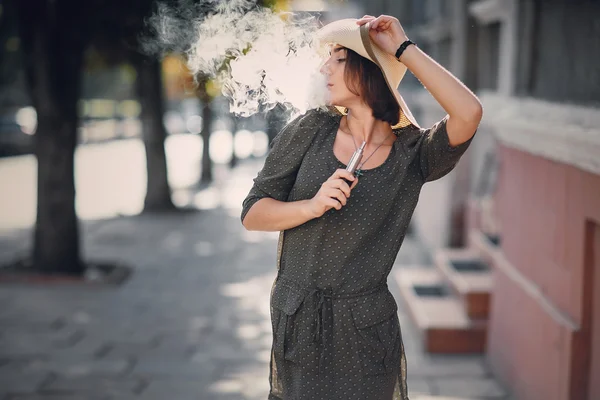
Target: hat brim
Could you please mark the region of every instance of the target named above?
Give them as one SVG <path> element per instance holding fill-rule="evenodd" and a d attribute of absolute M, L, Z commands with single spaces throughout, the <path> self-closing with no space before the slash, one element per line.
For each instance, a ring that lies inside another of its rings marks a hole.
<path fill-rule="evenodd" d="M 390 91 L 400 107 L 399 123 L 391 127 L 395 129 L 413 125 L 418 128 L 420 127 L 399 92 L 398 87 L 407 69 L 405 65 L 398 61 L 394 56 L 390 55 L 379 48 L 376 44 L 372 42 L 369 33 L 369 23 L 362 25 L 356 23 L 357 19 L 342 19 L 326 25 L 317 32 L 317 38 L 323 46 L 328 43 L 335 43 L 350 49 L 373 62 L 380 68 Z M 337 110 L 343 113 L 343 108 L 336 106 Z"/>

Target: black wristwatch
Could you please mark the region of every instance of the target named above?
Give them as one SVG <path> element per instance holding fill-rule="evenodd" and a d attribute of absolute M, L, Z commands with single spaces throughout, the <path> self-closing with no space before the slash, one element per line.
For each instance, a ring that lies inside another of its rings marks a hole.
<path fill-rule="evenodd" d="M 403 42 L 397 50 L 395 54 L 396 59 L 398 59 L 399 60 L 402 54 L 407 47 L 412 44 L 416 46 L 416 44 L 410 40 L 407 40 Z"/>

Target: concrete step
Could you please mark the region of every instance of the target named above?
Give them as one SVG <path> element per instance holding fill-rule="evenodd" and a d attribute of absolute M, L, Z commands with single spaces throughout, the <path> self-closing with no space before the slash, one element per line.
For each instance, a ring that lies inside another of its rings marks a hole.
<path fill-rule="evenodd" d="M 442 274 L 448 285 L 462 300 L 467 314 L 470 319 L 487 319 L 489 315 L 490 299 L 490 295 L 492 287 L 492 271 L 488 263 L 479 256 L 478 252 L 472 249 L 441 249 L 436 252 L 434 257 L 436 266 Z"/>
<path fill-rule="evenodd" d="M 489 235 L 478 229 L 470 229 L 468 237 L 468 247 L 477 252 L 479 256 L 493 268 L 494 259 L 494 255 L 500 251 L 499 242 L 500 244 L 500 237 Z"/>
<path fill-rule="evenodd" d="M 445 285 L 443 277 L 437 269 L 430 267 L 417 267 L 413 268 L 403 268 L 393 273 L 394 278 L 399 285 L 402 298 L 406 305 L 410 315 L 420 333 L 423 343 L 424 351 L 431 353 L 456 354 L 485 352 L 487 329 L 487 322 L 482 320 L 471 320 L 466 313 L 461 300 L 455 296 L 449 288 Z"/>

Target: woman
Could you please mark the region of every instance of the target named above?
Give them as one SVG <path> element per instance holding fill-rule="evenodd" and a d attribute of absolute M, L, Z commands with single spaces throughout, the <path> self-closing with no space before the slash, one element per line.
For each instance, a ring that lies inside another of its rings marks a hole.
<path fill-rule="evenodd" d="M 482 108 L 477 98 L 458 80 L 409 41 L 396 17 L 382 16 L 332 22 L 320 31 L 321 39 L 334 44 L 321 72 L 326 74 L 331 105 L 344 109 L 343 113 L 310 111 L 288 124 L 274 140 L 266 161 L 243 205 L 242 222 L 248 230 L 281 231 L 278 253 L 278 274 L 271 293 L 271 311 L 273 338 L 269 399 L 286 400 L 320 399 L 369 400 L 408 399 L 406 365 L 395 300 L 385 284 L 405 235 L 423 183 L 443 176 L 451 170 L 469 145 L 482 116 Z M 410 69 L 449 114 L 430 129 L 420 129 L 396 89 L 406 69 Z M 366 142 L 363 158 L 355 175 L 343 169 L 362 142 Z"/>

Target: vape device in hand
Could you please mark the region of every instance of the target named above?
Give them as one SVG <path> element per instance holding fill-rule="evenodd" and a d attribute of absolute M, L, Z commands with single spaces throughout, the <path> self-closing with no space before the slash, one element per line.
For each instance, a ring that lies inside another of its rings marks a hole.
<path fill-rule="evenodd" d="M 366 142 L 363 142 L 359 148 L 355 151 L 351 158 L 346 167 L 346 170 L 353 174 L 354 175 L 362 158 L 365 146 L 366 146 Z M 352 182 L 345 179 L 343 180 L 346 181 L 349 186 L 352 186 Z"/>

